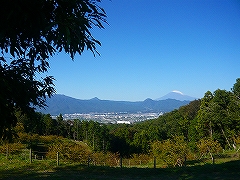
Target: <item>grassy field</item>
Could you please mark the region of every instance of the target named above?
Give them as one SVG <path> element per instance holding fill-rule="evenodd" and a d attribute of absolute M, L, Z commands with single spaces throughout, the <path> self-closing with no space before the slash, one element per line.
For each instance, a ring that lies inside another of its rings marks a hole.
<path fill-rule="evenodd" d="M 233 180 L 240 179 L 240 160 L 236 160 L 228 161 L 226 159 L 218 162 L 219 164 L 212 165 L 210 164 L 199 165 L 177 168 L 136 168 L 122 167 L 124 168 L 114 167 L 92 166 L 80 165 L 76 163 L 66 163 L 60 162 L 60 166 L 56 166 L 56 161 L 48 160 L 35 160 L 30 164 L 28 160 L 25 160 L 14 158 L 6 160 L 6 157 L 2 156 L 0 158 L 0 179 L 19 179 L 23 180 L 32 179 L 36 180 L 41 179 L 51 180 L 80 179 L 95 180 L 99 179 L 114 180 L 118 180 L 122 179 L 127 180 L 138 179 L 142 180 L 159 179 L 169 180 L 178 179 L 197 179 L 201 180 L 214 179 L 218 180 L 225 179 Z"/>

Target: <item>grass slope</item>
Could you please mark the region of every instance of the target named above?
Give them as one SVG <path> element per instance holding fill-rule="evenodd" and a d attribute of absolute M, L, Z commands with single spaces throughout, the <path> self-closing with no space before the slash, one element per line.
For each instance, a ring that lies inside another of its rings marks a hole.
<path fill-rule="evenodd" d="M 223 180 L 240 179 L 240 173 L 239 169 L 240 165 L 240 161 L 239 160 L 222 163 L 221 164 L 211 165 L 210 164 L 179 168 L 159 168 L 155 169 L 149 168 L 126 168 L 94 166 L 88 167 L 84 165 L 74 164 L 65 164 L 61 163 L 61 165 L 57 167 L 55 161 L 33 161 L 30 165 L 28 161 L 18 160 L 6 160 L 3 156 L 0 160 L 0 179 L 17 179 L 26 180 L 30 179 L 39 180 L 37 179 L 52 180 L 78 179 L 95 180 L 101 179 L 110 180 L 122 180 L 120 179 L 129 180 L 136 179 L 141 180 L 162 179 L 166 180 L 183 179 L 187 179 L 189 180 L 194 179 L 205 180 L 210 179 Z"/>

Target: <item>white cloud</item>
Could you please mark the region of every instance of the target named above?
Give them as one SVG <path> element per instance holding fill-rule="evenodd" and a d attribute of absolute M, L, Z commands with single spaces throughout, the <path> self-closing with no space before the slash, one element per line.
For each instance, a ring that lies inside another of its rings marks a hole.
<path fill-rule="evenodd" d="M 183 93 L 177 90 L 173 90 L 172 92 L 181 94 L 182 96 L 183 94 Z"/>

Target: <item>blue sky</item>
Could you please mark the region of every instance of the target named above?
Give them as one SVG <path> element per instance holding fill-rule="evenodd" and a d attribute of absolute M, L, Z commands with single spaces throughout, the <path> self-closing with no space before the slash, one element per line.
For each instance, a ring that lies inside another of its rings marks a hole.
<path fill-rule="evenodd" d="M 101 41 L 102 46 L 96 47 L 101 55 L 94 57 L 91 52 L 84 52 L 82 56 L 77 54 L 73 62 L 68 55 L 61 53 L 50 59 L 50 66 L 49 75 L 53 75 L 56 79 L 55 83 L 57 93 L 81 99 L 90 99 L 94 97 L 106 100 L 116 100 L 141 101 L 147 98 L 157 99 L 173 90 L 178 90 L 187 95 L 199 98 L 203 97 L 205 92 L 209 90 L 213 92 L 217 89 L 221 89 L 230 90 L 235 82 L 236 79 L 240 77 L 240 2 L 237 0 L 110 0 L 102 0 L 100 6 L 104 8 L 107 14 L 107 20 L 109 25 L 106 24 L 104 30 L 93 29 L 92 33 L 94 37 Z"/>

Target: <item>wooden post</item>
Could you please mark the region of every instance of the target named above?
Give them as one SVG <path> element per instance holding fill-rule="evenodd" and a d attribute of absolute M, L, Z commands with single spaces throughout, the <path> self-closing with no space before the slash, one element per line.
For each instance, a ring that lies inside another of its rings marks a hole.
<path fill-rule="evenodd" d="M 57 166 L 59 166 L 59 152 L 57 152 Z"/>
<path fill-rule="evenodd" d="M 186 167 L 187 158 L 185 154 L 184 159 L 183 166 Z"/>
<path fill-rule="evenodd" d="M 212 161 L 213 166 L 215 164 L 215 160 L 214 156 L 211 157 Z"/>
<path fill-rule="evenodd" d="M 6 159 L 8 159 L 9 148 L 7 143 L 6 150 Z"/>
<path fill-rule="evenodd" d="M 213 166 L 215 163 L 214 155 L 209 151 L 212 161 Z"/>
<path fill-rule="evenodd" d="M 122 168 L 122 157 L 120 155 L 120 168 Z"/>
<path fill-rule="evenodd" d="M 93 151 L 95 148 L 95 137 L 93 132 Z"/>
<path fill-rule="evenodd" d="M 88 155 L 88 168 L 90 165 L 90 157 Z"/>
<path fill-rule="evenodd" d="M 32 163 L 32 149 L 30 147 L 29 160 L 30 158 L 30 163 Z"/>
<path fill-rule="evenodd" d="M 156 167 L 156 157 L 154 155 L 154 170 Z"/>

